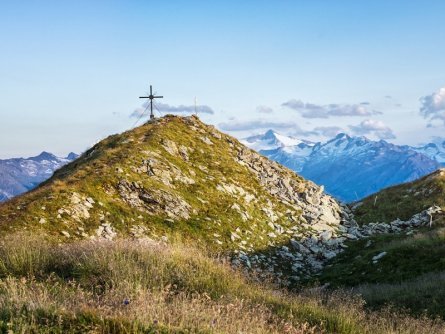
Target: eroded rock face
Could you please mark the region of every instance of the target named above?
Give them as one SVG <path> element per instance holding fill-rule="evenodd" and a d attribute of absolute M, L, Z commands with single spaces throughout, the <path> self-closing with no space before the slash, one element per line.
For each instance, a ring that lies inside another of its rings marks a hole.
<path fill-rule="evenodd" d="M 136 172 L 140 174 L 145 174 L 153 178 L 170 187 L 175 188 L 174 182 L 179 182 L 183 184 L 194 184 L 195 180 L 191 177 L 184 174 L 181 169 L 171 163 L 166 162 L 155 152 L 145 152 L 148 157 L 147 159 L 143 160 L 140 166 L 132 169 Z M 188 159 L 187 153 L 189 150 L 183 146 L 181 146 L 178 152 L 184 159 Z M 168 141 L 172 144 L 175 142 Z"/>
<path fill-rule="evenodd" d="M 160 189 L 145 189 L 143 186 L 136 182 L 129 182 L 126 180 L 121 180 L 118 184 L 118 192 L 121 198 L 132 207 L 152 214 L 158 213 L 159 214 L 165 214 L 170 217 L 174 218 L 189 219 L 191 212 L 191 206 L 186 201 L 176 194 L 170 193 Z"/>
<path fill-rule="evenodd" d="M 96 236 L 101 239 L 112 240 L 117 236 L 117 233 L 110 223 L 101 223 L 101 224 L 96 231 Z"/>
<path fill-rule="evenodd" d="M 70 205 L 58 209 L 58 213 L 57 218 L 62 219 L 68 217 L 73 219 L 78 222 L 81 222 L 85 220 L 90 218 L 90 209 L 92 209 L 95 203 L 95 202 L 91 197 L 87 197 L 80 194 L 76 192 L 72 192 L 70 199 Z"/>

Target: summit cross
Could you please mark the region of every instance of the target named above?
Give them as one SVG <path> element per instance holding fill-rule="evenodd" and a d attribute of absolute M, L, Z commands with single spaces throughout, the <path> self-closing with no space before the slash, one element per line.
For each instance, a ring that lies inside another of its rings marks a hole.
<path fill-rule="evenodd" d="M 152 89 L 152 85 L 150 85 L 150 92 L 149 96 L 142 96 L 138 98 L 146 98 L 150 99 L 150 119 L 154 119 L 153 106 L 153 99 L 159 98 L 163 98 L 163 96 L 159 96 L 153 95 Z"/>

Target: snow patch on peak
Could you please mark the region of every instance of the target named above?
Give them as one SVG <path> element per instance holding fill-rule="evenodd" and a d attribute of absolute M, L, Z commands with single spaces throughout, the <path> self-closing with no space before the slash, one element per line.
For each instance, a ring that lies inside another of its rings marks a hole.
<path fill-rule="evenodd" d="M 291 136 L 287 136 L 276 132 L 270 129 L 263 134 L 255 135 L 246 138 L 240 141 L 247 146 L 257 151 L 270 150 L 278 149 L 278 148 L 295 146 L 299 145 L 303 143 L 307 144 L 311 143 Z"/>

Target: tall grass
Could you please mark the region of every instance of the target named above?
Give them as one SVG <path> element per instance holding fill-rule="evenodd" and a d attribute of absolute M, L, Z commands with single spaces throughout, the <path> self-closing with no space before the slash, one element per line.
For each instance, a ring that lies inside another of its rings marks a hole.
<path fill-rule="evenodd" d="M 439 333 L 445 330 L 442 322 L 425 319 L 416 319 L 388 310 L 370 313 L 365 311 L 362 299 L 340 292 L 326 294 L 312 290 L 298 295 L 275 289 L 271 286 L 251 282 L 222 262 L 207 257 L 202 251 L 182 245 L 166 245 L 145 241 L 120 240 L 115 242 L 97 242 L 85 241 L 62 245 L 53 244 L 41 238 L 22 234 L 9 236 L 0 243 L 0 332 L 18 332 L 69 333 L 83 332 L 100 333 L 358 333 Z"/>
<path fill-rule="evenodd" d="M 409 309 L 410 313 L 420 315 L 426 314 L 432 317 L 440 316 L 445 319 L 445 271 L 428 273 L 412 279 L 396 283 L 363 284 L 354 288 L 354 292 L 363 296 L 369 306 L 373 308 L 378 308 L 391 303 L 394 307 Z"/>

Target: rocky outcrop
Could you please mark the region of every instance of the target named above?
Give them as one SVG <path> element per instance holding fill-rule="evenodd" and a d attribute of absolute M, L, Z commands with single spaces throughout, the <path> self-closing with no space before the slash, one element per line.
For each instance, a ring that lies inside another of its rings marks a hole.
<path fill-rule="evenodd" d="M 90 219 L 90 212 L 89 214 L 90 209 L 94 207 L 95 201 L 91 197 L 83 196 L 76 192 L 72 192 L 69 205 L 58 209 L 57 219 L 64 219 L 69 218 L 73 219 L 78 222 L 81 222 L 86 219 Z"/>
<path fill-rule="evenodd" d="M 110 223 L 101 223 L 101 224 L 96 231 L 96 236 L 101 239 L 112 240 L 117 236 L 117 233 Z"/>
<path fill-rule="evenodd" d="M 318 274 L 330 260 L 347 248 L 345 241 L 364 239 L 378 234 L 399 233 L 411 234 L 419 227 L 431 227 L 433 223 L 433 216 L 444 213 L 439 206 L 433 206 L 415 215 L 405 222 L 399 219 L 389 223 L 372 223 L 359 226 L 353 218 L 353 214 L 347 207 L 343 207 L 341 223 L 335 226 L 330 224 L 331 229 L 322 229 L 318 231 L 309 224 L 304 224 L 305 232 L 301 233 L 299 227 L 285 232 L 292 235 L 289 244 L 271 250 L 267 256 L 263 254 L 253 254 L 240 250 L 232 261 L 233 265 L 240 266 L 253 270 L 261 277 L 273 277 L 279 284 L 288 285 L 305 278 Z M 386 255 L 386 251 L 373 256 L 372 263 L 375 264 Z M 237 236 L 240 241 L 242 237 Z"/>
<path fill-rule="evenodd" d="M 297 178 L 295 174 L 290 173 L 287 169 L 272 161 L 256 153 L 251 150 L 241 146 L 238 153 L 236 161 L 242 165 L 246 166 L 258 178 L 264 189 L 284 203 L 292 207 L 296 210 L 302 212 L 302 217 L 312 225 L 318 225 L 318 229 L 331 228 L 339 225 L 341 221 L 342 207 L 330 196 L 324 193 L 324 188 L 320 187 L 309 181 L 305 181 Z"/>
<path fill-rule="evenodd" d="M 365 224 L 360 227 L 352 221 L 352 224 L 347 224 L 348 228 L 347 233 L 353 238 L 361 238 L 371 236 L 376 234 L 391 233 L 400 233 L 404 232 L 409 233 L 417 228 L 427 226 L 432 227 L 433 221 L 433 215 L 442 213 L 442 209 L 438 206 L 433 206 L 425 210 L 412 216 L 409 220 L 405 221 L 398 219 L 389 223 L 373 223 Z"/>
<path fill-rule="evenodd" d="M 123 200 L 132 207 L 150 214 L 165 214 L 170 217 L 175 218 L 189 219 L 191 212 L 191 206 L 183 199 L 177 195 L 160 189 L 145 189 L 139 182 L 130 182 L 124 179 L 118 182 L 118 193 Z"/>

